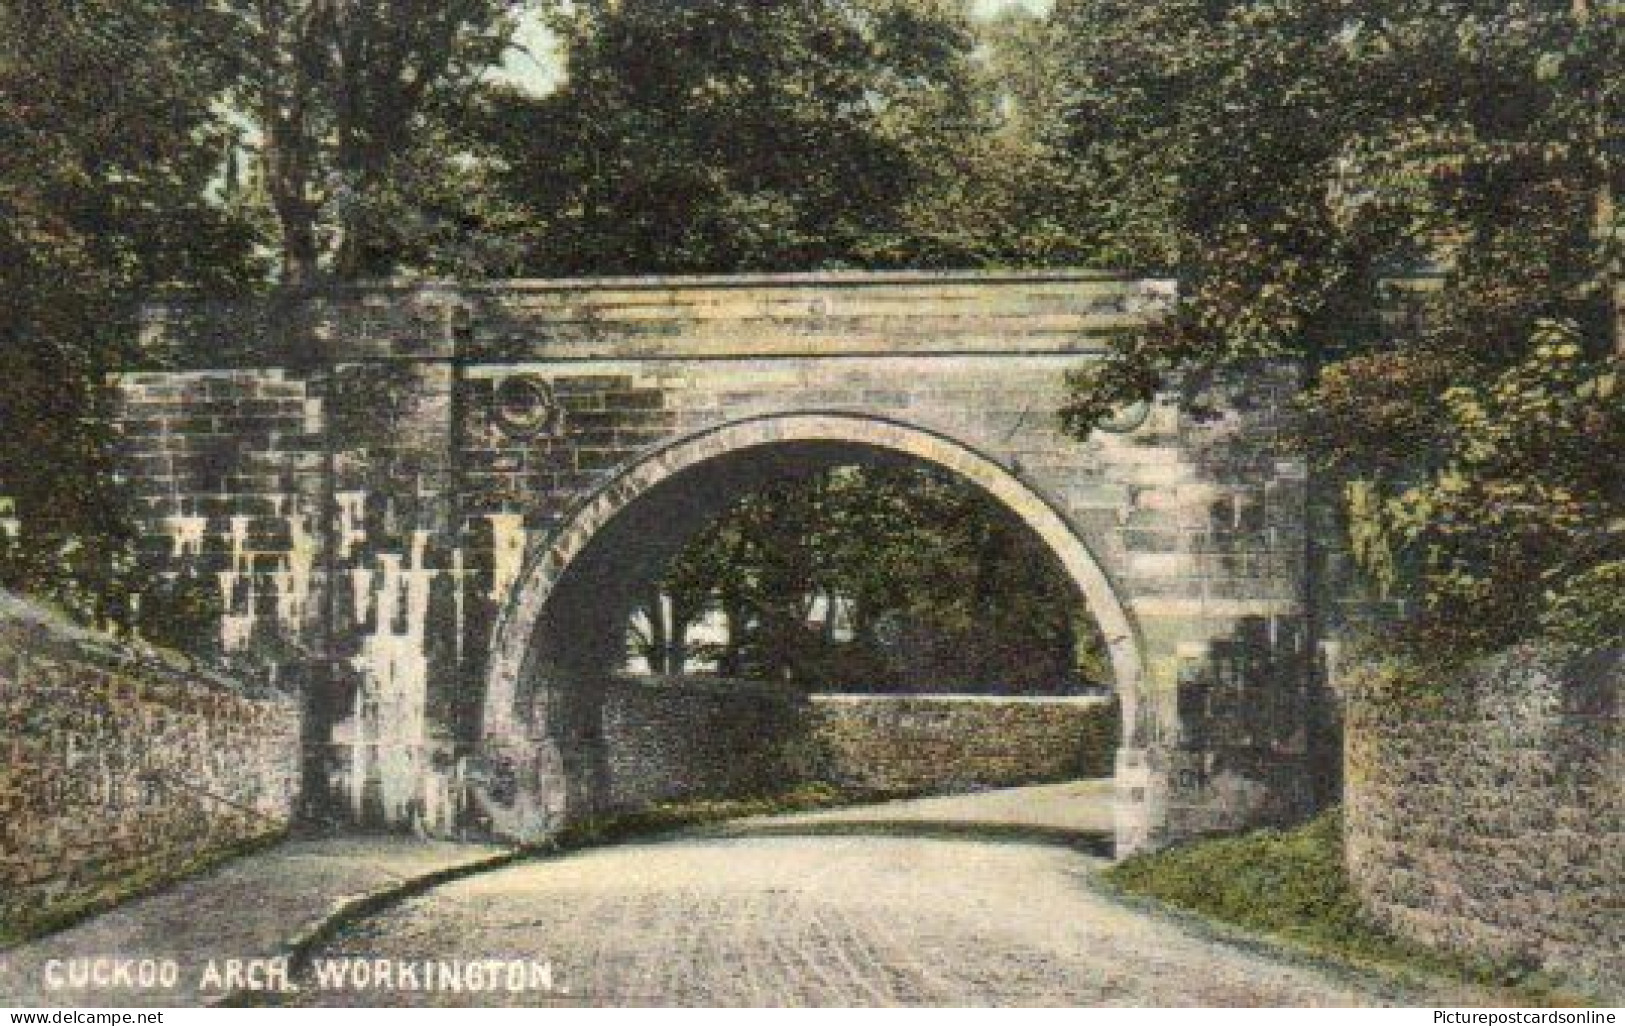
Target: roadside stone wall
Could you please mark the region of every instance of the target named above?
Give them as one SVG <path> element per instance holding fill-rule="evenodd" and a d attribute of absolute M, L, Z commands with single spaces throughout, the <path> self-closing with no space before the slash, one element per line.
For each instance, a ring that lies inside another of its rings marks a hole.
<path fill-rule="evenodd" d="M 937 792 L 1111 775 L 1118 737 L 1117 704 L 1110 698 L 1055 698 L 978 696 L 825 695 L 814 697 L 812 733 L 823 779 L 852 789 L 891 792 Z"/>
<path fill-rule="evenodd" d="M 601 690 L 602 761 L 599 808 L 625 810 L 658 801 L 772 795 L 804 783 L 823 782 L 851 790 L 890 794 L 937 793 L 1111 774 L 1117 739 L 1116 702 L 1108 698 L 1044 698 L 942 695 L 803 695 L 755 682 L 693 677 L 617 679 Z"/>
<path fill-rule="evenodd" d="M 97 903 L 102 898 L 168 878 L 207 857 L 282 832 L 293 818 L 299 781 L 300 718 L 296 701 L 276 694 L 246 695 L 228 683 L 78 628 L 10 596 L 0 594 L 0 842 L 0 926 L 15 931 Z"/>
<path fill-rule="evenodd" d="M 1373 676 L 1353 682 L 1346 717 L 1346 846 L 1352 882 L 1374 918 L 1407 938 L 1472 956 L 1486 956 L 1546 969 L 1617 995 L 1625 993 L 1625 751 L 1621 738 L 1620 684 L 1625 678 L 1625 651 L 1572 662 L 1526 647 L 1485 662 L 1440 696 L 1408 697 L 1377 689 Z"/>
<path fill-rule="evenodd" d="M 785 791 L 801 781 L 799 753 L 807 723 L 807 700 L 788 691 L 750 682 L 701 678 L 641 679 L 617 679 L 606 686 L 602 714 L 604 744 L 604 805 L 614 809 L 630 809 L 661 801 L 760 796 Z"/>

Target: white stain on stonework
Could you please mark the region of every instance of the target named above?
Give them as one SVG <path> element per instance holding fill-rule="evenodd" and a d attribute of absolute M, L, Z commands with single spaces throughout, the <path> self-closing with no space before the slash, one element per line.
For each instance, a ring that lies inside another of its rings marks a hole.
<path fill-rule="evenodd" d="M 248 647 L 254 625 L 256 601 L 255 585 L 248 546 L 251 517 L 234 515 L 231 519 L 228 540 L 230 552 L 229 569 L 217 573 L 223 609 L 220 625 L 220 642 L 222 650 L 228 654 L 243 651 Z M 244 594 L 243 602 L 236 601 L 240 586 Z"/>
<path fill-rule="evenodd" d="M 15 501 L 7 496 L 0 495 L 0 537 L 15 541 L 20 536 L 21 524 L 16 515 Z"/>
<path fill-rule="evenodd" d="M 409 555 L 381 554 L 377 558 L 376 616 L 372 630 L 363 637 L 361 650 L 352 663 L 363 676 L 362 687 L 357 690 L 354 718 L 357 734 L 356 760 L 368 746 L 376 750 L 375 772 L 385 816 L 392 822 L 406 822 L 414 807 L 425 800 L 423 771 L 428 673 L 426 641 L 430 593 L 437 572 L 424 567 L 428 531 L 414 531 Z M 352 766 L 351 789 L 356 811 L 360 814 L 367 775 L 359 763 Z"/>
<path fill-rule="evenodd" d="M 338 520 L 335 541 L 339 558 L 350 559 L 356 545 L 366 541 L 365 520 L 366 493 L 360 491 L 335 493 L 334 500 L 337 508 Z"/>
<path fill-rule="evenodd" d="M 313 588 L 312 583 L 319 542 L 315 532 L 311 530 L 308 516 L 302 514 L 284 512 L 280 502 L 277 513 L 286 523 L 289 535 L 289 548 L 282 560 L 283 569 L 272 577 L 276 590 L 278 623 L 289 636 L 297 636 L 304 622 Z"/>
<path fill-rule="evenodd" d="M 452 590 L 454 606 L 454 640 L 456 665 L 462 666 L 465 629 L 465 600 L 466 572 L 463 560 L 463 552 L 461 548 L 456 548 L 451 553 L 452 563 L 451 573 L 455 586 Z"/>
<path fill-rule="evenodd" d="M 443 830 L 456 821 L 461 802 L 457 799 L 465 787 L 460 771 L 455 770 L 448 774 L 430 774 L 425 777 L 423 788 L 424 812 L 420 829 L 425 832 Z"/>
<path fill-rule="evenodd" d="M 523 566 L 527 535 L 524 525 L 524 518 L 522 514 L 499 513 L 487 516 L 492 529 L 493 547 L 493 568 L 491 588 L 489 595 L 491 601 L 500 605 L 505 602 L 519 576 Z"/>
<path fill-rule="evenodd" d="M 171 556 L 175 559 L 200 556 L 208 524 L 207 517 L 192 515 L 171 515 L 163 518 L 164 529 L 171 539 L 172 545 Z"/>
<path fill-rule="evenodd" d="M 314 575 L 320 543 L 308 514 L 292 512 L 293 500 L 279 499 L 272 515 L 286 527 L 288 539 L 286 550 L 275 554 L 278 569 L 257 575 L 254 568 L 255 554 L 251 548 L 251 528 L 254 518 L 244 515 L 231 516 L 225 540 L 229 551 L 227 569 L 216 572 L 221 600 L 220 645 L 225 653 L 239 653 L 249 649 L 258 615 L 261 592 L 268 588 L 275 605 L 274 619 L 287 637 L 297 637 L 304 626 L 314 590 Z M 207 523 L 203 517 L 168 517 L 175 556 L 200 553 Z"/>
<path fill-rule="evenodd" d="M 362 568 L 349 571 L 351 581 L 354 619 L 357 624 L 364 624 L 371 610 L 373 571 Z"/>

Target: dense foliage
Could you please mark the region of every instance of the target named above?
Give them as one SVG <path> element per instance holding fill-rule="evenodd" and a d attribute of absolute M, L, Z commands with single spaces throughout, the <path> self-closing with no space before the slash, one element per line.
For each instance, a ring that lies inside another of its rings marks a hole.
<path fill-rule="evenodd" d="M 242 143 L 254 160 L 250 177 L 270 213 L 280 256 L 280 279 L 289 285 L 306 285 L 322 278 L 388 275 L 430 246 L 442 232 L 429 199 L 459 172 L 457 154 L 445 146 L 445 127 L 470 114 L 483 74 L 503 56 L 521 0 L 222 0 L 229 17 L 214 45 L 230 47 L 237 73 L 227 98 L 249 129 Z"/>
<path fill-rule="evenodd" d="M 656 670 L 677 673 L 690 658 L 713 660 L 724 675 L 783 680 L 826 690 L 968 691 L 1054 693 L 1110 683 L 1103 644 L 1074 587 L 1044 544 L 993 500 L 968 484 L 925 469 L 843 466 L 806 479 L 780 481 L 745 496 L 687 547 L 643 606 L 641 652 Z M 719 613 L 726 630 L 722 643 L 693 644 L 687 630 L 708 613 Z"/>
<path fill-rule="evenodd" d="M 149 636 L 180 639 L 199 614 L 196 588 L 157 584 L 138 566 L 109 456 L 105 374 L 137 356 L 136 306 L 168 287 L 238 294 L 267 285 L 395 270 L 410 251 L 412 219 L 399 215 L 417 183 L 448 167 L 424 132 L 454 115 L 481 73 L 500 56 L 512 4 L 481 0 L 414 4 L 320 0 L 225 0 L 204 4 L 166 0 L 0 0 L 0 349 L 0 585 L 50 597 L 77 615 L 114 626 L 139 624 Z"/>
<path fill-rule="evenodd" d="M 1060 132 L 1072 174 L 1056 198 L 1110 262 L 1177 273 L 1185 291 L 1179 315 L 1157 330 L 1123 338 L 1105 364 L 1078 378 L 1067 419 L 1077 432 L 1188 371 L 1250 359 L 1289 356 L 1308 363 L 1307 440 L 1326 467 L 1344 478 L 1356 549 L 1369 569 L 1413 610 L 1407 639 L 1430 651 L 1475 652 L 1549 628 L 1584 644 L 1615 643 L 1625 630 L 1625 607 L 1611 590 L 1625 558 L 1625 417 L 1611 317 L 1619 241 L 1611 206 L 1622 35 L 1618 17 L 1577 4 L 1464 0 L 1267 0 L 1256 2 L 1069 0 L 1055 10 L 1068 58 Z M 1382 321 L 1371 315 L 1387 285 L 1390 311 L 1409 316 Z"/>
<path fill-rule="evenodd" d="M 555 20 L 567 60 L 563 87 L 541 98 L 513 89 L 492 96 L 484 122 L 471 127 L 489 162 L 489 206 L 525 243 L 515 257 L 527 273 L 565 274 L 798 269 L 955 263 L 966 258 L 952 240 L 917 230 L 934 190 L 948 189 L 960 144 L 978 121 L 980 100 L 969 54 L 975 41 L 965 16 L 947 0 L 797 0 L 775 4 L 714 0 L 676 4 L 658 0 L 571 3 Z"/>
<path fill-rule="evenodd" d="M 162 284 L 179 281 L 210 288 L 233 288 L 255 271 L 240 222 L 209 194 L 229 140 L 214 105 L 231 76 L 216 50 L 223 23 L 204 9 L 152 0 L 34 0 L 0 4 L 0 425 L 0 491 L 10 512 L 0 523 L 0 585 L 50 596 L 84 617 L 126 619 L 132 589 L 130 548 L 108 458 L 102 375 L 133 352 L 132 303 Z"/>

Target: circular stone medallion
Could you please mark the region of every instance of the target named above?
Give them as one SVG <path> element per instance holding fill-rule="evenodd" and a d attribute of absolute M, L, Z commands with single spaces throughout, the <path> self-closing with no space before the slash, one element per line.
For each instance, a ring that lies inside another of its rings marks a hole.
<path fill-rule="evenodd" d="M 501 431 L 510 438 L 527 439 L 561 436 L 564 425 L 564 412 L 550 384 L 541 378 L 529 375 L 516 375 L 503 380 L 496 387 L 493 405 L 493 419 Z"/>

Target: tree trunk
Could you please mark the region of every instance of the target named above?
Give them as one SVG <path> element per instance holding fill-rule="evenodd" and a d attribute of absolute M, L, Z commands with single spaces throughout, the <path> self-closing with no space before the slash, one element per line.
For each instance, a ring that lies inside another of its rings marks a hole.
<path fill-rule="evenodd" d="M 741 603 L 735 598 L 724 596 L 722 606 L 725 624 L 726 637 L 723 653 L 719 663 L 719 672 L 723 677 L 737 677 L 742 674 L 743 650 L 743 640 L 746 628 L 744 611 Z"/>
<path fill-rule="evenodd" d="M 297 288 L 311 284 L 319 272 L 319 248 L 317 237 L 319 206 L 311 197 L 312 162 L 306 130 L 303 102 L 299 97 L 286 94 L 266 83 L 262 103 L 265 111 L 263 144 L 267 191 L 280 228 L 282 277 L 284 285 Z"/>
<path fill-rule="evenodd" d="M 695 610 L 685 603 L 680 603 L 673 597 L 670 601 L 670 623 L 667 635 L 664 660 L 669 674 L 680 675 L 686 672 L 688 659 L 688 646 L 687 642 L 688 630 L 697 617 Z"/>
<path fill-rule="evenodd" d="M 282 238 L 281 255 L 281 275 L 284 284 L 292 288 L 307 287 L 315 282 L 319 274 L 319 251 L 316 228 L 316 215 L 312 205 L 295 196 L 279 195 L 273 190 L 272 202 L 279 220 Z"/>
<path fill-rule="evenodd" d="M 281 234 L 280 259 L 282 284 L 296 288 L 308 285 L 317 274 L 316 207 L 310 200 L 312 167 L 307 118 L 308 69 L 305 59 L 309 36 L 296 11 L 275 0 L 260 0 L 252 10 L 260 66 L 254 84 L 262 138 L 261 142 L 265 185 Z"/>
<path fill-rule="evenodd" d="M 650 588 L 644 594 L 641 604 L 648 627 L 648 643 L 645 655 L 651 673 L 659 675 L 667 674 L 668 635 L 663 598 L 659 588 Z"/>

